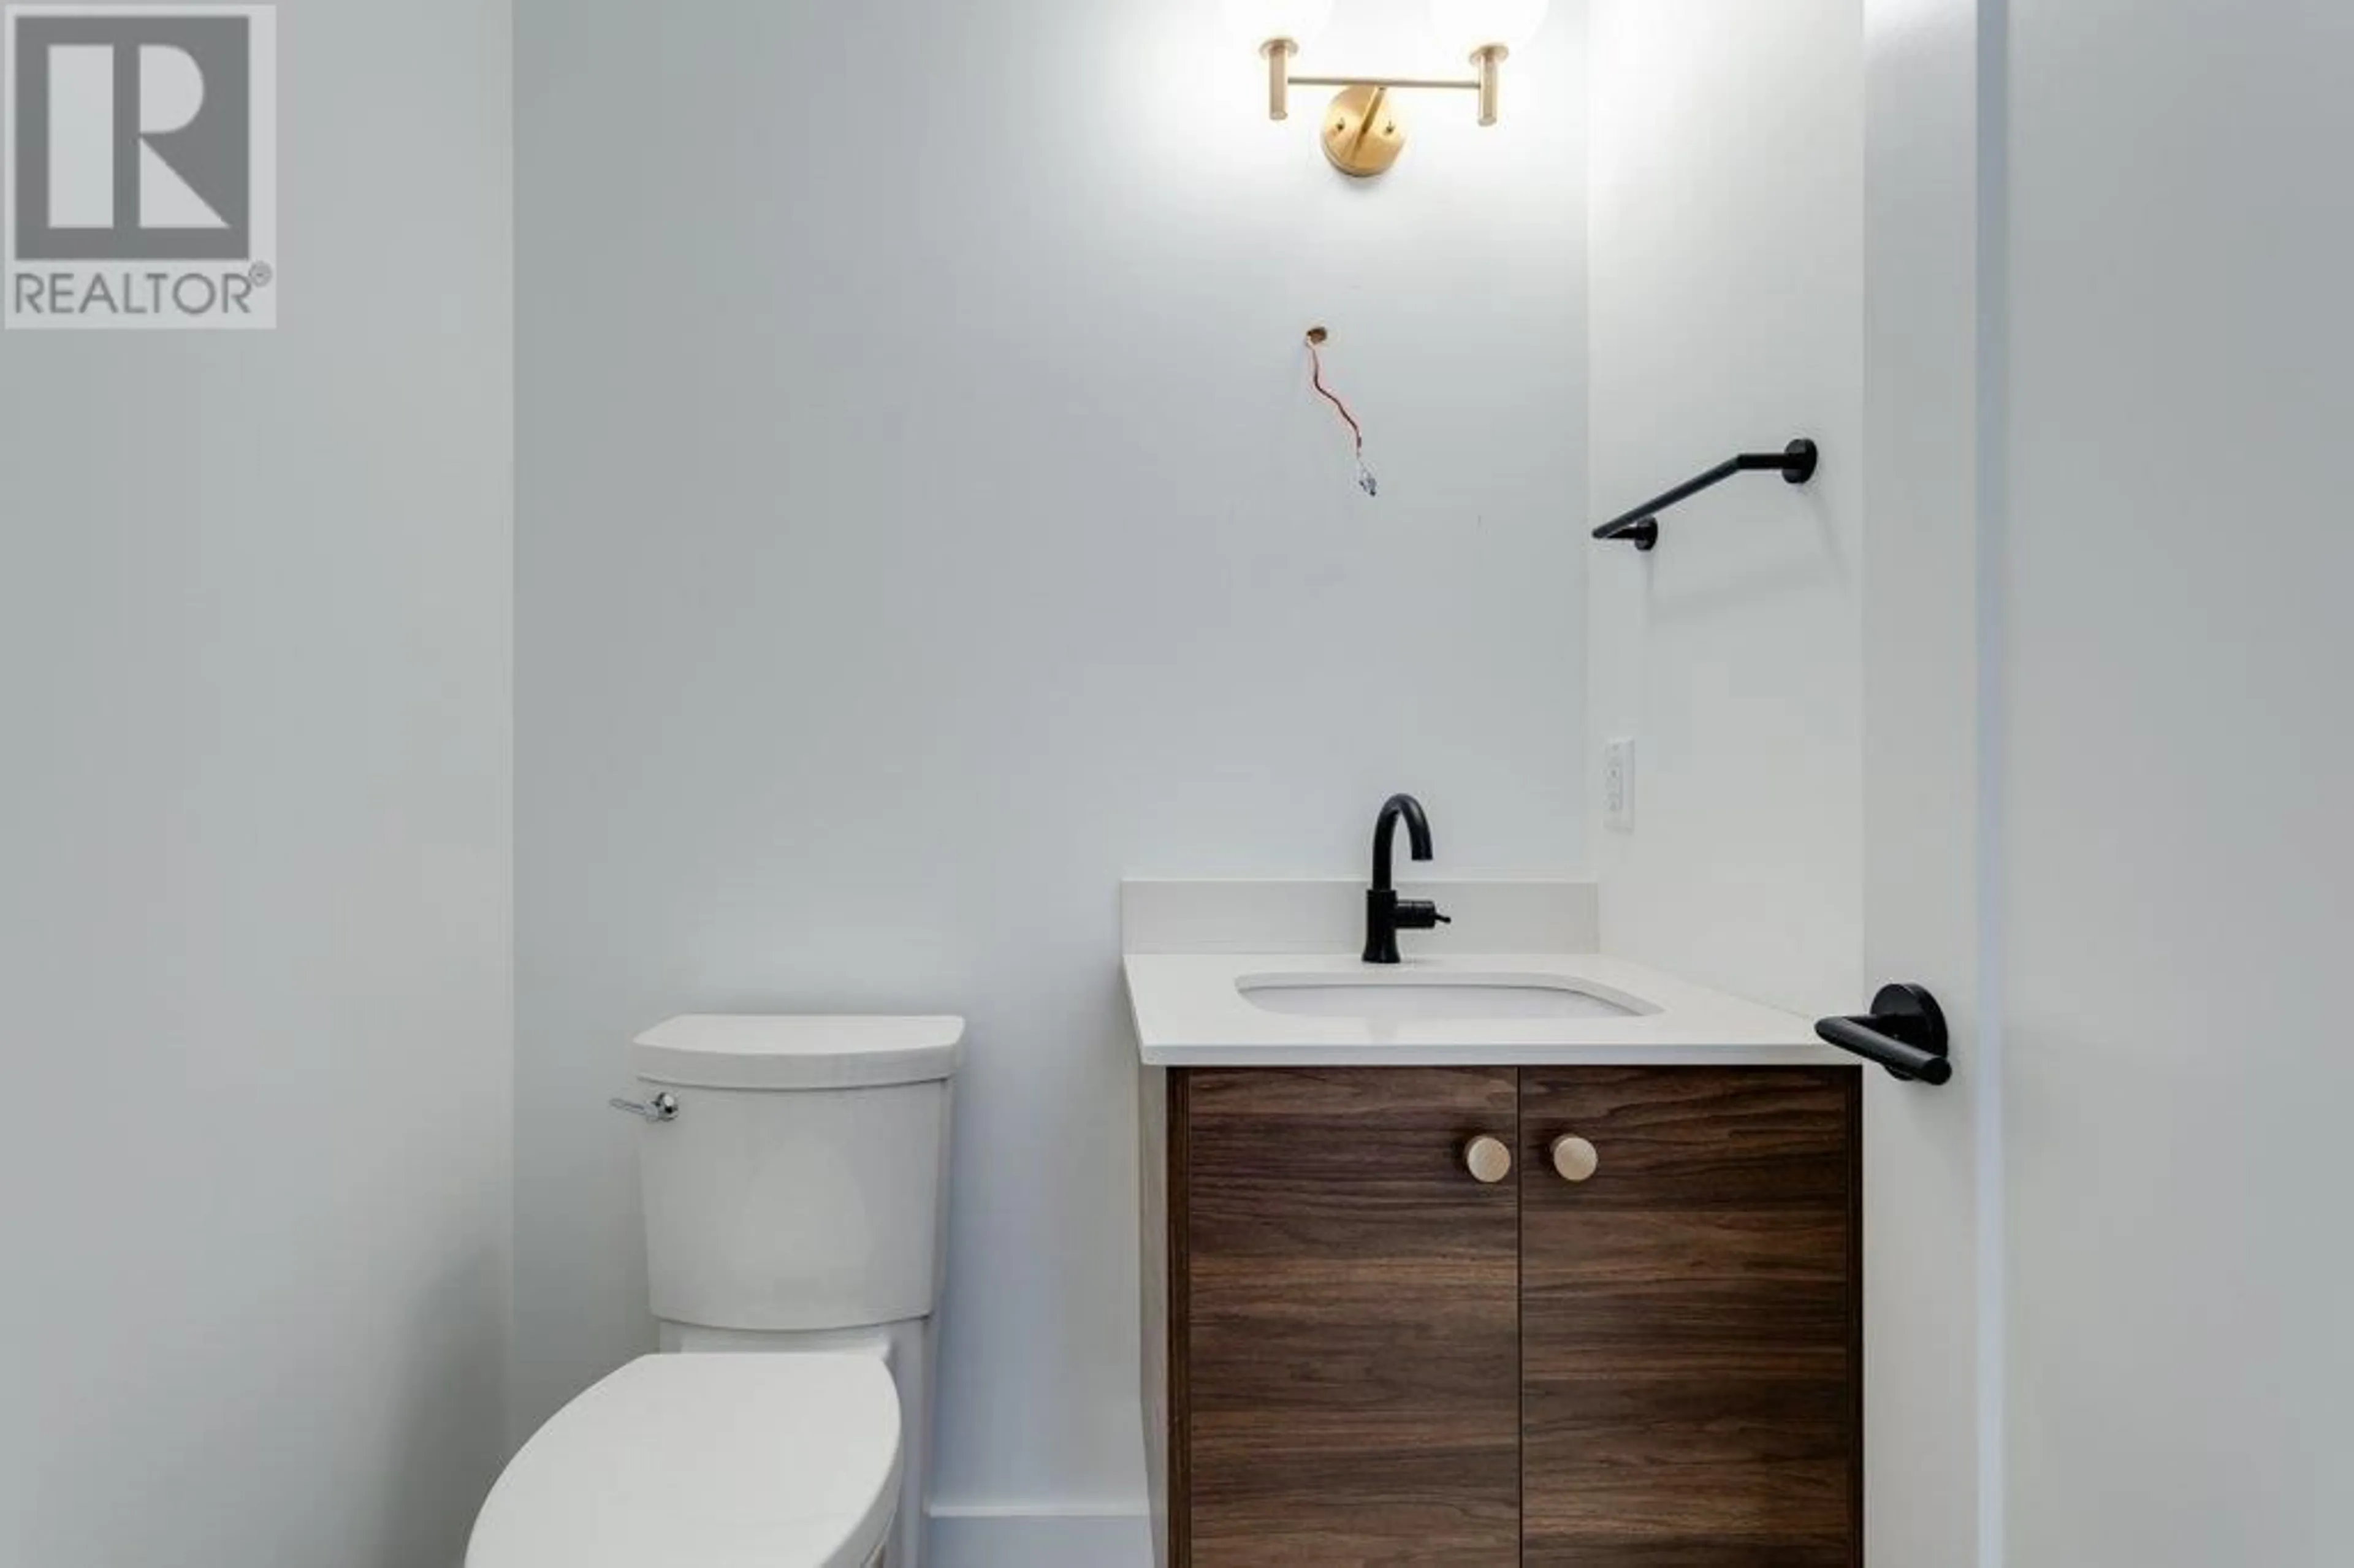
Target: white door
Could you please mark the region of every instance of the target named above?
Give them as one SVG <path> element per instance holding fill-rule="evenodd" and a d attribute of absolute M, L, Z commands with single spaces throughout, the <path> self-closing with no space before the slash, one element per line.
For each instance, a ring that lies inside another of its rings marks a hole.
<path fill-rule="evenodd" d="M 1867 0 L 1866 960 L 1872 976 L 1927 982 L 1953 1015 L 1957 1078 L 1943 1091 L 1878 1084 L 1871 1104 L 1870 1555 L 1879 1564 L 2031 1568 L 2321 1568 L 2354 1555 L 2335 1502 L 2354 1481 L 2354 1235 L 2341 1144 L 2354 1075 L 2339 986 L 2354 931 L 2354 535 L 2342 474 L 2354 403 L 2354 210 L 2339 164 L 2354 136 L 2354 19 L 2334 5 L 2158 6 L 2121 0 Z"/>
<path fill-rule="evenodd" d="M 2006 39 L 2004 503 L 1995 696 L 2005 1097 L 2009 1557 L 2019 1568 L 2118 1563 L 2143 1568 L 2321 1568 L 2354 1561 L 2343 1501 L 2354 1484 L 2354 1185 L 2343 1153 L 2354 1070 L 2343 989 L 2354 932 L 2354 520 L 2345 488 L 2354 397 L 2354 195 L 2345 166 L 2354 138 L 2354 16 L 2325 4 L 2150 5 L 2145 0 L 2010 0 Z"/>

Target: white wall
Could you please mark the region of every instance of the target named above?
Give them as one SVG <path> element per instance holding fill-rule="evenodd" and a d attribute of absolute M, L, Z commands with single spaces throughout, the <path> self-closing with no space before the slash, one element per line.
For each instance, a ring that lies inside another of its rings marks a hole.
<path fill-rule="evenodd" d="M 281 12 L 283 326 L 274 334 L 7 334 L 0 346 L 0 698 L 6 757 L 0 785 L 0 983 L 9 1032 L 0 1190 L 7 1194 L 0 1338 L 11 1347 L 0 1407 L 0 1561 L 52 1568 L 281 1563 L 396 1568 L 456 1563 L 472 1512 L 503 1453 L 503 1366 L 510 1294 L 511 317 L 508 20 L 504 4 L 446 0 L 355 6 L 295 0 Z"/>
<path fill-rule="evenodd" d="M 1861 23 L 1860 0 L 1804 0 L 1763 6 L 1734 0 L 1598 0 L 1592 8 L 1591 514 L 1599 522 L 1740 450 L 1774 450 L 1803 433 L 1823 449 L 1812 484 L 1794 490 L 1771 474 L 1742 476 L 1668 514 L 1657 552 L 1593 546 L 1590 739 L 1637 741 L 1635 831 L 1593 832 L 1607 950 L 1797 1011 L 1849 1009 L 1859 1000 L 1861 933 Z"/>
<path fill-rule="evenodd" d="M 2354 1097 L 2342 989 L 2354 873 L 2354 734 L 2346 686 L 2354 654 L 2344 442 L 2354 419 L 2354 225 L 2341 164 L 2354 136 L 2354 17 L 2325 5 L 2147 6 L 2126 0 L 2011 0 L 2008 244 L 2009 503 L 2001 582 L 2008 629 L 2002 683 L 2009 992 L 2010 1544 L 2014 1568 L 2116 1563 L 2195 1568 L 2227 1561 L 2307 1568 L 2346 1562 L 2347 1409 L 2354 1398 L 2354 1255 L 2343 1211 L 2345 1109 Z"/>
<path fill-rule="evenodd" d="M 649 1341 L 631 1125 L 605 1110 L 636 1029 L 682 1009 L 960 1010 L 972 1021 L 960 1100 L 939 1498 L 956 1509 L 1140 1508 L 1132 1061 L 1116 973 L 1120 875 L 1356 874 L 1383 795 L 1413 788 L 1433 810 L 1443 873 L 1582 873 L 1585 582 L 1582 6 L 1567 5 L 1507 75 L 1504 125 L 1479 132 L 1464 99 L 1412 101 L 1416 144 L 1381 185 L 1342 183 L 1314 144 L 1318 94 L 1270 125 L 1256 59 L 1215 46 L 1211 3 L 804 7 L 729 0 L 663 19 L 615 0 L 528 0 L 519 8 L 521 238 L 519 1416 L 526 1424 Z M 1344 7 L 1320 63 L 1433 69 L 1419 0 Z M 1360 496 L 1333 418 L 1306 389 L 1302 329 L 1330 323 L 1331 376 L 1367 422 L 1382 496 Z"/>

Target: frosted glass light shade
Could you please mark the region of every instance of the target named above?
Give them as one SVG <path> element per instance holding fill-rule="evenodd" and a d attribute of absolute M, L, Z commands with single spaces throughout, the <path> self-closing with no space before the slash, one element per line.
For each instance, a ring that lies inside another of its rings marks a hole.
<path fill-rule="evenodd" d="M 1256 48 L 1275 38 L 1288 38 L 1305 48 L 1330 20 L 1334 0 L 1221 0 L 1225 26 L 1236 41 Z"/>
<path fill-rule="evenodd" d="M 1442 46 L 1453 58 L 1468 58 L 1482 48 L 1498 44 L 1510 50 L 1519 50 L 1533 37 L 1547 15 L 1550 0 L 1430 0 L 1430 23 Z"/>

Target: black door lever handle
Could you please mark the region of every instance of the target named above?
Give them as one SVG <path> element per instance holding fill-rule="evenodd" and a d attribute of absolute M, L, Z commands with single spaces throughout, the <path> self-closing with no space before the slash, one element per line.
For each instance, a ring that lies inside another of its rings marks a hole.
<path fill-rule="evenodd" d="M 1895 1078 L 1935 1086 L 1946 1085 L 1953 1076 L 1947 1028 L 1942 1011 L 1932 994 L 1923 986 L 1901 983 L 1885 986 L 1877 994 L 1868 1015 L 1826 1018 L 1816 1024 L 1817 1034 L 1826 1043 L 1882 1065 Z"/>

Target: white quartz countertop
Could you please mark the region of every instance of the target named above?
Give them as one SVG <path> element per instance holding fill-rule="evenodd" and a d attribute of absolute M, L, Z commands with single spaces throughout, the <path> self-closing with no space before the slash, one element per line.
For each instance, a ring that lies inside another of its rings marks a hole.
<path fill-rule="evenodd" d="M 1458 953 L 1409 958 L 1398 966 L 1368 966 L 1352 953 L 1131 953 L 1123 961 L 1142 1063 L 1159 1066 L 1523 1065 L 1856 1065 L 1856 1058 L 1818 1043 L 1811 1021 L 1686 983 L 1652 969 L 1602 955 L 1570 953 Z M 1243 985 L 1276 977 L 1299 977 L 1303 982 L 1394 985 L 1422 980 L 1458 985 L 1478 979 L 1573 989 L 1635 1012 L 1615 1016 L 1485 1018 L 1314 1016 L 1268 1011 L 1246 998 Z"/>

